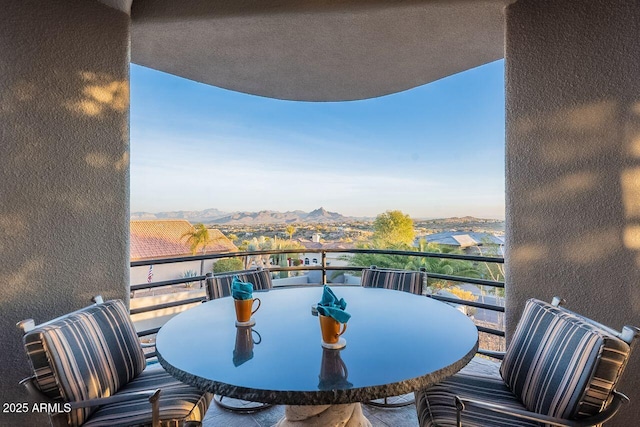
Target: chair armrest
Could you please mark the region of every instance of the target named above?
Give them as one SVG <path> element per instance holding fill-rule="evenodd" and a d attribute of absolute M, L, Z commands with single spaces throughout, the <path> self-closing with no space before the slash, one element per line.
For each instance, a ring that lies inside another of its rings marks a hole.
<path fill-rule="evenodd" d="M 613 399 L 605 410 L 591 417 L 578 420 L 561 419 L 524 410 L 467 398 L 455 397 L 455 402 L 458 427 L 463 427 L 460 420 L 462 411 L 467 407 L 474 407 L 509 415 L 519 418 L 548 424 L 560 427 L 588 427 L 597 425 L 605 422 L 614 416 L 618 411 L 622 405 L 629 402 L 628 396 L 613 390 Z"/>
<path fill-rule="evenodd" d="M 54 404 L 61 402 L 51 398 L 40 391 L 35 384 L 35 375 L 31 376 L 23 379 L 18 383 L 25 387 L 29 396 L 34 402 Z M 68 421 L 66 413 L 63 412 L 59 413 L 49 413 L 50 427 L 68 427 Z"/>
<path fill-rule="evenodd" d="M 161 427 L 159 409 L 159 400 L 161 389 L 155 389 L 129 393 L 119 393 L 115 395 L 104 398 L 91 399 L 82 401 L 69 402 L 72 409 L 81 408 L 91 406 L 98 406 L 102 405 L 128 401 L 135 397 L 144 396 L 148 396 L 148 399 L 151 405 L 152 413 L 152 427 Z"/>
<path fill-rule="evenodd" d="M 159 396 L 162 389 L 154 389 L 128 393 L 119 393 L 112 396 L 101 398 L 91 399 L 80 401 L 67 402 L 71 409 L 75 409 L 102 405 L 128 401 L 135 397 L 148 396 L 152 411 L 152 427 L 160 427 L 159 404 Z M 19 384 L 24 385 L 29 394 L 34 400 L 48 402 L 56 402 L 41 392 L 34 384 L 35 377 L 31 376 L 20 381 Z"/>
<path fill-rule="evenodd" d="M 32 375 L 21 380 L 18 384 L 25 387 L 29 395 L 34 401 L 52 403 L 56 402 L 55 400 L 41 392 L 39 388 L 35 384 L 35 376 Z"/>
<path fill-rule="evenodd" d="M 144 397 L 148 396 L 150 399 L 160 393 L 162 389 L 156 389 L 154 390 L 147 390 L 129 393 L 118 393 L 108 397 L 68 402 L 72 409 L 85 408 L 85 407 L 98 406 L 128 401 L 137 397 Z"/>

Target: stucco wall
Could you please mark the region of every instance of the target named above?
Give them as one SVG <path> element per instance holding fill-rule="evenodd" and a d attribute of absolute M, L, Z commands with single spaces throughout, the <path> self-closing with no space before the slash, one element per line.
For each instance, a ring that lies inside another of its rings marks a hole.
<path fill-rule="evenodd" d="M 16 383 L 30 373 L 16 322 L 29 316 L 41 322 L 89 304 L 92 295 L 101 293 L 107 298 L 127 298 L 128 275 L 129 151 L 128 107 L 129 101 L 129 18 L 127 14 L 93 1 L 60 0 L 3 2 L 0 17 L 0 341 L 0 402 L 23 402 L 27 395 Z M 0 412 L 0 425 L 44 425 L 45 421 L 35 415 L 10 416 Z"/>
<path fill-rule="evenodd" d="M 618 0 L 612 3 L 595 0 L 554 1 L 550 0 L 521 0 L 507 8 L 506 47 L 507 139 L 506 151 L 507 333 L 511 335 L 527 298 L 534 297 L 549 300 L 554 294 L 566 298 L 570 308 L 616 328 L 629 324 L 640 325 L 640 3 L 635 0 Z M 632 402 L 611 425 L 622 426 L 636 425 L 640 415 L 640 351 L 637 351 L 627 369 L 625 379 L 618 389 L 630 395 Z"/>
<path fill-rule="evenodd" d="M 171 0 L 145 0 L 132 2 L 132 58 L 134 63 L 200 82 L 236 91 L 281 99 L 313 101 L 338 101 L 370 98 L 406 90 L 502 58 L 503 5 L 511 0 L 275 0 L 191 0 L 187 2 Z"/>

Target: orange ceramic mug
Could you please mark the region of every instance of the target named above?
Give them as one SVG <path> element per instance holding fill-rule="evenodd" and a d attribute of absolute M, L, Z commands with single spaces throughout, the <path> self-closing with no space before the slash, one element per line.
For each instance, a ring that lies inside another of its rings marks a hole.
<path fill-rule="evenodd" d="M 347 323 L 343 324 L 342 331 L 340 329 L 340 323 L 331 317 L 322 315 L 319 314 L 320 324 L 321 328 L 322 338 L 324 342 L 330 344 L 334 344 L 338 342 L 340 336 L 345 332 L 347 328 Z"/>
<path fill-rule="evenodd" d="M 236 339 L 234 351 L 241 353 L 251 352 L 253 348 L 254 344 L 260 344 L 261 340 L 261 335 L 250 327 L 236 327 Z M 252 334 L 256 334 L 258 339 L 254 338 Z"/>
<path fill-rule="evenodd" d="M 323 354 L 321 364 L 321 369 L 319 378 L 323 381 L 336 381 L 342 379 L 346 379 L 348 376 L 348 371 L 345 363 L 341 358 L 340 351 L 323 349 Z"/>
<path fill-rule="evenodd" d="M 234 299 L 237 321 L 242 323 L 249 322 L 252 314 L 253 314 L 260 308 L 261 302 L 259 298 L 249 299 L 244 300 Z M 258 300 L 258 306 L 252 311 L 253 303 Z"/>

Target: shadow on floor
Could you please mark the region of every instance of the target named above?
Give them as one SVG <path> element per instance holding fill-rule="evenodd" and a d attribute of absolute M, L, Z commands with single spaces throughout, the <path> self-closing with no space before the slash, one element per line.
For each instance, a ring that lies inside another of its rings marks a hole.
<path fill-rule="evenodd" d="M 225 410 L 212 403 L 203 422 L 203 427 L 216 427 L 220 426 L 231 427 L 270 427 L 276 424 L 284 415 L 284 406 L 279 405 L 251 414 L 237 414 Z M 362 404 L 364 415 L 368 418 L 374 427 L 413 427 L 418 426 L 418 422 L 415 405 L 410 405 L 399 408 L 380 408 Z M 463 369 L 486 374 L 496 374 L 499 365 L 486 359 L 476 357 Z"/>

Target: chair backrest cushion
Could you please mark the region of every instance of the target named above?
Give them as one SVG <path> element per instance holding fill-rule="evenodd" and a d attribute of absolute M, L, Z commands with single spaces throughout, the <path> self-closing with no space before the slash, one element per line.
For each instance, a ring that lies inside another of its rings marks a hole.
<path fill-rule="evenodd" d="M 624 368 L 630 352 L 629 345 L 617 337 L 591 323 L 588 319 L 536 299 L 529 299 L 526 304 L 525 309 L 501 365 L 500 372 L 505 383 L 530 411 L 566 419 L 577 419 L 596 414 L 608 405 L 614 388 Z"/>
<path fill-rule="evenodd" d="M 244 282 L 248 282 L 254 284 L 254 290 L 267 290 L 273 288 L 271 277 L 269 271 L 264 269 L 259 269 L 255 270 L 248 270 L 237 272 L 232 274 L 218 275 L 214 275 L 211 280 L 207 280 L 207 286 L 206 288 L 208 300 L 224 297 L 231 295 L 231 286 L 233 277 L 237 275 L 239 279 Z"/>
<path fill-rule="evenodd" d="M 376 287 L 403 291 L 419 295 L 422 295 L 425 273 L 421 271 L 412 271 L 387 269 L 369 268 L 362 271 L 361 285 L 364 287 Z"/>
<path fill-rule="evenodd" d="M 122 387 L 144 370 L 146 363 L 144 355 L 127 309 L 121 300 L 113 300 L 87 307 L 39 326 L 25 334 L 24 342 L 28 357 L 35 374 L 37 387 L 45 394 L 53 399 L 62 399 L 66 401 L 79 401 L 113 395 Z M 81 425 L 97 407 L 91 407 L 73 411 L 69 415 L 70 425 Z"/>

